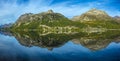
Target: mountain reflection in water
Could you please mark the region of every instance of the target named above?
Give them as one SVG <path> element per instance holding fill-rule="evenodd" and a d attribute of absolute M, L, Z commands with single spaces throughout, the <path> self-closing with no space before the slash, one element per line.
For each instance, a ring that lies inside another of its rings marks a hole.
<path fill-rule="evenodd" d="M 17 61 L 34 61 L 34 60 L 37 60 L 40 61 L 41 60 L 41 61 L 66 61 L 66 60 L 73 61 L 75 60 L 76 61 L 77 60 L 78 61 L 78 60 L 80 61 L 80 60 L 87 61 L 89 60 L 89 61 L 96 61 L 97 60 L 97 61 L 101 61 L 101 60 L 104 61 L 105 60 L 105 61 L 113 61 L 114 60 L 114 61 L 120 60 L 119 58 L 120 58 L 120 54 L 118 54 L 119 53 L 118 50 L 120 50 L 120 48 L 117 47 L 119 49 L 116 49 L 116 51 L 115 51 L 117 54 L 113 54 L 114 51 L 111 50 L 109 51 L 109 49 L 108 50 L 105 50 L 106 48 L 109 48 L 107 46 L 111 45 L 112 44 L 113 45 L 112 48 L 115 48 L 113 47 L 115 44 L 119 44 L 120 47 L 119 41 L 120 42 L 120 31 L 106 31 L 106 32 L 102 32 L 102 33 L 90 33 L 88 34 L 88 33 L 83 33 L 82 31 L 81 33 L 75 33 L 75 34 L 54 34 L 52 33 L 53 34 L 41 35 L 41 33 L 38 32 L 33 32 L 34 31 L 24 32 L 22 31 L 22 32 L 14 32 L 14 33 L 13 32 L 0 32 L 2 34 L 0 35 L 1 36 L 0 39 L 1 41 L 0 42 L 2 42 L 3 44 L 7 45 L 5 44 L 7 42 L 7 43 L 13 40 L 14 39 L 14 43 L 17 41 L 20 43 L 20 45 L 17 44 L 17 46 L 15 47 L 15 50 L 14 47 L 12 48 L 13 50 L 10 49 L 7 49 L 7 50 L 9 50 L 9 51 L 11 54 L 8 54 L 8 52 L 6 53 L 6 51 L 3 50 L 6 50 L 7 46 L 5 47 L 5 49 L 4 49 L 0 47 L 0 49 L 1 50 L 0 53 L 2 53 L 0 56 L 0 60 L 9 61 L 9 60 L 16 61 L 17 60 Z M 6 42 L 2 41 L 3 40 L 3 38 L 6 38 L 5 40 L 9 40 L 8 42 L 7 41 Z M 14 57 L 10 58 L 10 56 L 9 55 L 14 55 Z M 8 44 L 10 48 L 10 46 L 12 47 L 13 45 L 11 45 L 12 43 L 11 44 Z M 15 55 L 11 53 L 16 52 L 16 54 Z M 108 54 L 108 57 L 106 57 L 107 55 L 106 56 L 104 54 Z M 99 58 L 106 58 L 104 60 Z M 27 53 L 24 52 L 23 51 L 28 51 Z M 100 54 L 104 55 L 104 56 L 100 56 Z M 112 58 L 108 58 L 110 55 Z M 108 54 L 109 52 L 112 52 L 110 53 L 111 55 Z M 19 46 L 24 46 L 24 48 Z M 28 56 L 26 56 L 25 54 L 28 54 Z M 17 54 L 21 56 L 17 56 Z M 27 58 L 31 56 L 31 58 Z M 103 49 L 104 53 L 102 52 Z M 108 53 L 105 52 L 108 51 Z M 84 58 L 86 57 L 87 59 Z M 12 38 L 11 40 L 10 38 Z M 22 50 L 22 52 L 20 52 Z M 6 53 L 5 55 L 4 53 Z M 34 53 L 36 53 L 36 55 Z M 31 55 L 29 56 L 29 54 Z M 83 54 L 82 56 L 81 54 Z M 95 57 L 94 55 L 96 55 Z M 97 55 L 99 55 L 98 57 Z M 83 59 L 81 59 L 82 57 Z M 40 51 L 39 51 L 40 48 Z M 70 58 L 73 57 L 73 58 Z M 2 46 L 2 44 L 1 45 Z"/>

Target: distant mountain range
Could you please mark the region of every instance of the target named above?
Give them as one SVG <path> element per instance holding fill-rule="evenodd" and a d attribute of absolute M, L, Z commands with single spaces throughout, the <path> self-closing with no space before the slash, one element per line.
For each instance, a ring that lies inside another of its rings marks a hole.
<path fill-rule="evenodd" d="M 63 15 L 59 13 L 56 13 L 51 10 L 46 11 L 48 12 L 37 13 L 39 14 L 28 13 L 21 15 L 16 22 L 12 25 L 12 29 L 16 30 L 19 29 L 41 29 L 43 31 L 44 29 L 49 30 L 56 28 L 54 29 L 60 29 L 60 28 L 64 31 L 63 29 L 67 30 L 69 30 L 67 29 L 71 27 L 74 30 L 76 30 L 76 28 L 78 28 L 77 31 L 78 30 L 82 28 L 90 27 L 95 28 L 100 28 L 115 29 L 119 29 L 120 27 L 120 17 L 116 16 L 117 17 L 112 17 L 110 16 L 104 11 L 96 9 L 91 9 L 85 13 L 81 14 L 83 15 L 73 17 L 72 19 L 69 19 Z"/>
<path fill-rule="evenodd" d="M 37 13 L 39 14 L 28 13 L 21 15 L 18 19 L 14 24 L 6 24 L 1 26 L 1 28 L 6 29 L 7 27 L 7 30 L 11 30 L 11 31 L 15 37 L 22 45 L 29 46 L 38 46 L 47 47 L 48 49 L 52 49 L 52 48 L 61 46 L 70 40 L 71 40 L 75 43 L 80 44 L 87 47 L 92 50 L 98 50 L 104 48 L 111 42 L 115 40 L 119 40 L 117 41 L 118 43 L 120 38 L 120 34 L 119 30 L 120 30 L 120 17 L 119 16 L 113 17 L 110 16 L 104 11 L 96 9 L 92 9 L 88 11 L 87 12 L 82 14 L 83 15 L 73 17 L 72 19 L 69 19 L 63 15 L 59 13 L 56 13 L 51 10 L 46 11 L 48 12 Z M 118 29 L 117 31 L 113 32 L 112 30 L 115 30 Z M 108 31 L 106 29 L 110 30 L 110 32 L 106 32 Z M 9 34 L 8 32 L 7 34 Z M 36 32 L 33 32 L 34 31 Z"/>
<path fill-rule="evenodd" d="M 71 21 L 63 15 L 59 13 L 55 13 L 51 10 L 46 11 L 48 12 L 44 12 L 37 14 L 28 13 L 21 16 L 19 18 L 13 26 L 14 29 L 38 29 L 42 27 L 42 28 L 45 27 L 43 28 L 48 27 L 46 28 L 54 27 L 58 27 L 56 26 L 61 27 L 69 26 L 73 25 L 72 22 L 73 21 Z"/>
<path fill-rule="evenodd" d="M 0 28 L 8 28 L 12 26 L 14 24 L 10 23 L 8 24 L 0 25 Z"/>
<path fill-rule="evenodd" d="M 116 17 L 112 17 L 114 18 L 116 22 L 120 23 L 120 16 L 114 16 Z"/>

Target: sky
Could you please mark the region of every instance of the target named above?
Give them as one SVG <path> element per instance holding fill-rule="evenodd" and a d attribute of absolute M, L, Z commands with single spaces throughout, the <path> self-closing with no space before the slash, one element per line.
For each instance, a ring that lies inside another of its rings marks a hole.
<path fill-rule="evenodd" d="M 69 18 L 72 18 L 73 16 L 80 15 L 93 8 L 94 8 L 106 11 L 109 15 L 113 17 L 114 16 L 120 16 L 120 0 L 0 0 L 0 25 L 4 24 L 13 23 L 23 14 L 28 13 L 33 13 L 35 14 L 46 11 L 50 9 L 51 9 L 55 12 L 56 12 L 60 13 Z"/>

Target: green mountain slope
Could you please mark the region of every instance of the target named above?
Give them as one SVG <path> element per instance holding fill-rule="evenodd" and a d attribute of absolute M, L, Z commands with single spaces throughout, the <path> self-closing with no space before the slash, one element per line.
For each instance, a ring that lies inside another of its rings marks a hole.
<path fill-rule="evenodd" d="M 51 10 L 46 11 L 48 12 L 44 12 L 37 14 L 33 14 L 31 13 L 25 14 L 19 17 L 19 18 L 13 26 L 12 28 L 15 29 L 37 29 L 41 27 L 41 25 L 52 27 L 62 27 L 69 26 L 82 27 L 86 25 L 80 23 L 74 22 L 70 20 L 63 15 L 59 13 L 55 13 Z"/>
<path fill-rule="evenodd" d="M 73 17 L 72 20 L 72 21 L 79 22 L 80 22 L 87 25 L 91 27 L 103 28 L 112 29 L 119 29 L 120 28 L 120 24 L 119 23 L 115 21 L 115 19 L 111 17 L 104 11 L 95 9 L 92 9 L 88 11 L 87 12 L 82 14 L 83 15 Z"/>
<path fill-rule="evenodd" d="M 45 31 L 46 33 L 46 30 L 54 31 L 55 28 L 55 32 L 56 32 L 61 29 L 63 29 L 60 31 L 64 31 L 68 30 L 73 31 L 77 31 L 75 30 L 79 31 L 84 28 L 90 28 L 88 27 L 97 28 L 114 29 L 118 29 L 120 28 L 120 24 L 114 20 L 117 20 L 109 16 L 106 12 L 100 10 L 94 9 L 92 9 L 88 11 L 89 12 L 84 13 L 80 16 L 76 16 L 72 18 L 74 19 L 70 20 L 63 15 L 59 13 L 55 13 L 51 10 L 49 10 L 46 12 L 44 12 L 36 14 L 28 13 L 21 16 L 19 18 L 16 22 L 12 27 L 13 30 L 17 30 L 20 29 L 24 30 L 33 29 L 39 29 L 41 31 Z M 71 28 L 73 29 L 70 29 Z"/>

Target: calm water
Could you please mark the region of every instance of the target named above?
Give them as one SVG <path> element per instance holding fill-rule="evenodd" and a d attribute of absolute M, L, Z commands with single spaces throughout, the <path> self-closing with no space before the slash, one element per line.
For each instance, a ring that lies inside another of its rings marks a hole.
<path fill-rule="evenodd" d="M 83 33 L 72 35 L 67 35 L 63 34 L 57 35 L 56 34 L 44 35 L 41 36 L 40 34 L 35 32 L 27 33 L 8 33 L 6 32 L 2 33 L 1 31 L 0 38 L 0 61 L 120 61 L 120 45 L 119 40 L 120 42 L 120 34 L 118 33 L 120 32 L 112 34 L 114 33 L 112 31 L 111 34 L 109 32 L 100 34 L 101 33 L 95 34 L 81 34 Z"/>

